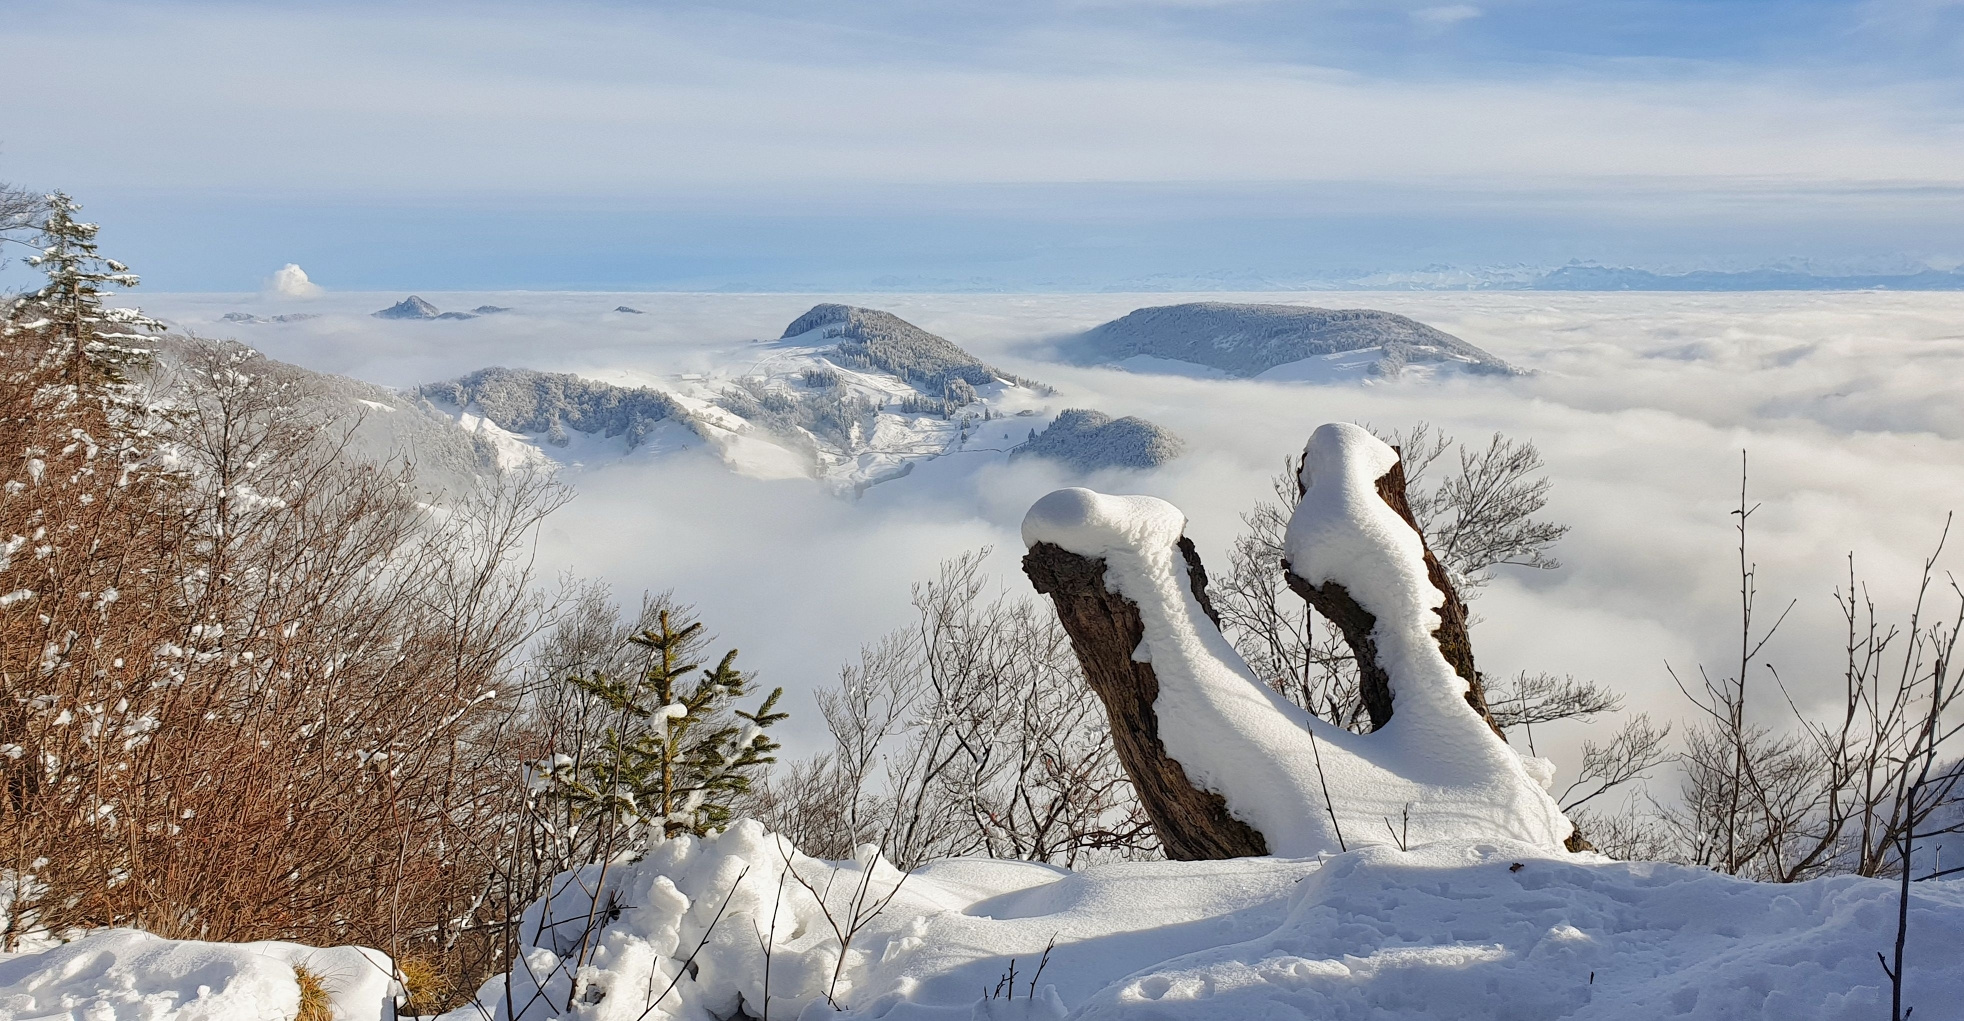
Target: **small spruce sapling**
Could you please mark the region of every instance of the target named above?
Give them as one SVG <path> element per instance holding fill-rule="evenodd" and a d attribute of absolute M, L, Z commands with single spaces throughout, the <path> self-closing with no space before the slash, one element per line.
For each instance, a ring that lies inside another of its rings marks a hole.
<path fill-rule="evenodd" d="M 607 729 L 599 757 L 583 768 L 554 774 L 560 791 L 581 815 L 605 819 L 634 831 L 658 829 L 662 838 L 687 833 L 703 835 L 729 823 L 733 803 L 774 759 L 779 745 L 764 732 L 789 715 L 774 710 L 783 688 L 774 689 L 753 712 L 735 708 L 734 702 L 747 694 L 747 678 L 733 666 L 737 651 L 731 650 L 711 669 L 687 660 L 703 625 L 694 621 L 677 628 L 666 609 L 659 614 L 657 626 L 629 640 L 648 651 L 647 664 L 639 676 L 615 677 L 600 673 L 570 679 L 572 683 L 615 713 L 616 723 Z M 686 679 L 699 671 L 701 675 L 691 687 Z"/>

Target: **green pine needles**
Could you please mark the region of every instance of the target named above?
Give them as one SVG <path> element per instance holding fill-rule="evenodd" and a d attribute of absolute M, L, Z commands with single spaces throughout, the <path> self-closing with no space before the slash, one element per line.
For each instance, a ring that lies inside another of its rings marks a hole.
<path fill-rule="evenodd" d="M 733 804 L 772 761 L 780 745 L 764 732 L 789 715 L 774 710 L 783 688 L 773 689 L 752 712 L 734 707 L 747 693 L 747 678 L 733 666 L 738 652 L 730 649 L 712 669 L 689 661 L 704 625 L 693 621 L 676 628 L 667 609 L 660 611 L 657 626 L 629 639 L 648 653 L 641 675 L 616 677 L 599 672 L 570 679 L 572 683 L 613 712 L 616 722 L 607 728 L 598 755 L 583 767 L 554 774 L 555 786 L 580 815 L 651 835 L 706 834 L 729 823 Z"/>

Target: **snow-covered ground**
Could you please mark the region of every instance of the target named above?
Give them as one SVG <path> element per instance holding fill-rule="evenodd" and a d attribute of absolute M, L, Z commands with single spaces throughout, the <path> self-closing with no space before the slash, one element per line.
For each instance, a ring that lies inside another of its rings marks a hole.
<path fill-rule="evenodd" d="M 509 988 L 501 975 L 444 1021 L 651 1021 L 734 1017 L 922 1019 L 1356 1019 L 1862 1021 L 1887 1016 L 1889 991 L 1874 954 L 1893 945 L 1897 901 L 1892 884 L 1849 877 L 1786 885 L 1755 884 L 1692 868 L 1567 855 L 1507 840 L 1438 842 L 1404 851 L 1381 845 L 1319 858 L 1107 864 L 1076 872 L 1020 862 L 958 860 L 933 863 L 904 877 L 881 861 L 814 862 L 748 822 L 716 838 L 672 840 L 639 861 L 562 877 L 558 896 L 525 917 L 526 962 Z M 293 1017 L 296 962 L 326 976 L 339 1021 L 387 1021 L 385 971 L 366 957 L 273 944 L 170 943 L 130 932 L 105 932 L 66 947 L 0 961 L 0 1016 L 13 1021 L 226 1021 Z M 1933 1021 L 1964 1017 L 1964 973 L 1954 962 L 1964 938 L 1964 882 L 1918 883 L 1911 900 L 1906 1002 Z M 620 917 L 582 938 L 591 893 L 618 896 Z M 839 933 L 857 895 L 864 921 L 841 958 Z"/>
<path fill-rule="evenodd" d="M 277 941 L 237 944 L 166 940 L 134 929 L 99 930 L 80 940 L 37 952 L 0 957 L 0 1017 L 13 1021 L 229 1021 L 294 1019 L 300 1010 L 300 968 L 311 974 L 331 1001 L 337 1021 L 376 1021 L 392 1017 L 394 997 L 399 990 L 387 955 L 364 948 L 319 948 Z"/>

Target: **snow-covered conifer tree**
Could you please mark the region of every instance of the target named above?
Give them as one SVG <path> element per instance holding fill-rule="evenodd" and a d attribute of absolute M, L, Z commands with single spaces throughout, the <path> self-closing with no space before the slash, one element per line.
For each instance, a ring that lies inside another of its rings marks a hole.
<path fill-rule="evenodd" d="M 60 366 L 61 380 L 69 386 L 101 381 L 123 383 L 130 367 L 148 357 L 150 349 L 142 343 L 163 326 L 134 309 L 104 307 L 102 296 L 105 287 L 134 287 L 139 279 L 125 264 L 99 255 L 96 239 L 99 226 L 74 218 L 81 206 L 62 192 L 48 195 L 40 251 L 25 262 L 44 271 L 48 282 L 39 290 L 16 300 L 7 311 L 5 330 L 9 335 L 22 331 L 43 331 L 50 341 L 46 357 Z"/>
<path fill-rule="evenodd" d="M 615 714 L 596 761 L 554 773 L 557 789 L 581 814 L 638 830 L 646 828 L 663 836 L 714 831 L 730 821 L 732 800 L 747 791 L 780 746 L 764 732 L 789 714 L 773 711 L 783 688 L 774 689 L 753 712 L 733 708 L 734 701 L 747 694 L 747 678 L 733 666 L 737 651 L 731 650 L 711 669 L 687 660 L 703 625 L 694 621 L 678 628 L 664 609 L 655 627 L 629 640 L 648 651 L 647 664 L 639 675 L 615 677 L 600 673 L 572 678 L 572 682 Z M 693 687 L 687 686 L 687 677 L 701 671 Z"/>

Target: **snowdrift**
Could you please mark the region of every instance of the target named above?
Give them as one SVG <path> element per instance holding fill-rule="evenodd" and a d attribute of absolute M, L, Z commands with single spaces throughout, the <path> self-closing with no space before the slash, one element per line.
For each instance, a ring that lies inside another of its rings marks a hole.
<path fill-rule="evenodd" d="M 167 940 L 132 929 L 99 930 L 76 942 L 10 958 L 0 954 L 0 1017 L 12 1021 L 59 1019 L 78 1021 L 268 1021 L 295 1018 L 302 997 L 295 967 L 304 968 L 322 983 L 337 1021 L 394 1021 L 393 1002 L 399 991 L 388 956 L 366 948 L 318 948 L 282 942 L 235 944 Z"/>
<path fill-rule="evenodd" d="M 653 1021 L 767 1016 L 780 1019 L 1196 1019 L 1249 1018 L 1653 1021 L 1868 1021 L 1887 1014 L 1888 989 L 1873 955 L 1893 942 L 1897 893 L 1892 883 L 1846 876 L 1789 885 L 1756 884 L 1685 866 L 1617 862 L 1509 841 L 1445 841 L 1404 852 L 1383 845 L 1332 856 L 1111 864 L 1074 871 L 1021 862 L 966 859 L 932 863 L 904 877 L 879 859 L 830 863 L 803 857 L 750 821 L 714 837 L 669 840 L 641 858 L 560 876 L 556 896 L 527 912 L 520 934 L 525 960 L 442 1021 Z M 167 941 L 118 930 L 0 963 L 0 1018 L 170 1021 L 293 1017 L 292 960 L 327 975 L 340 1019 L 381 1019 L 382 967 L 360 968 L 347 954 L 274 944 L 239 946 Z M 1964 945 L 1964 883 L 1932 880 L 1912 888 L 1907 998 L 1920 1018 L 1964 1018 L 1964 972 L 1955 967 L 1955 946 Z M 863 924 L 842 956 L 831 920 L 844 924 L 860 889 Z M 375 975 L 365 990 L 336 978 Z M 1006 998 L 1013 959 L 1015 1000 Z"/>

